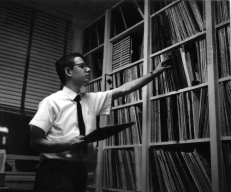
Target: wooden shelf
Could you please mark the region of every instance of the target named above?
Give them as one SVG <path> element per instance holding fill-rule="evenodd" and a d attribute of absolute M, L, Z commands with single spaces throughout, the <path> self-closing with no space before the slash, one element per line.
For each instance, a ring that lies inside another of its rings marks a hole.
<path fill-rule="evenodd" d="M 140 101 L 134 101 L 136 102 L 129 103 L 114 107 L 112 107 L 112 110 L 115 110 L 123 108 L 132 106 L 142 104 L 142 100 L 138 100 Z"/>
<path fill-rule="evenodd" d="M 95 82 L 102 80 L 102 77 L 97 77 L 99 78 L 94 78 L 96 79 L 92 80 L 88 83 L 83 86 L 86 86 Z"/>
<path fill-rule="evenodd" d="M 179 93 L 183 92 L 192 91 L 196 89 L 201 89 L 199 88 L 207 87 L 208 85 L 208 83 L 204 83 L 197 85 L 193 86 L 178 90 L 179 91 L 175 91 L 167 93 L 164 94 L 151 97 L 150 100 L 154 100 L 166 97 L 173 95 L 179 94 Z"/>
<path fill-rule="evenodd" d="M 180 47 L 185 44 L 190 42 L 196 39 L 197 38 L 199 38 L 206 35 L 206 31 L 202 31 L 204 32 L 200 32 L 180 42 L 174 44 L 168 47 L 156 52 L 151 55 L 151 57 L 154 57 L 160 55 L 164 53 Z"/>
<path fill-rule="evenodd" d="M 181 1 L 183 0 L 175 0 L 175 1 L 166 6 L 158 11 L 152 14 L 151 17 L 153 17 L 159 14 L 167 9 L 172 6 L 180 2 Z"/>
<path fill-rule="evenodd" d="M 143 59 L 141 59 L 139 60 L 134 62 L 130 64 L 124 66 L 118 69 L 113 70 L 112 72 L 107 74 L 108 75 L 110 76 L 114 74 L 124 70 L 130 68 L 139 64 L 143 62 Z"/>
<path fill-rule="evenodd" d="M 226 21 L 225 21 L 221 23 L 220 23 L 215 26 L 216 28 L 217 29 L 224 28 L 222 27 L 230 25 L 230 20 Z"/>
<path fill-rule="evenodd" d="M 141 144 L 134 144 L 132 145 L 125 145 L 111 146 L 104 146 L 104 149 L 111 149 L 124 148 L 134 148 L 136 146 L 141 146 Z"/>
<path fill-rule="evenodd" d="M 231 141 L 231 136 L 222 136 L 221 139 L 223 141 Z"/>
<path fill-rule="evenodd" d="M 113 44 L 124 38 L 129 35 L 131 35 L 135 33 L 143 33 L 144 21 L 140 21 L 140 22 L 126 30 L 121 33 L 110 39 L 110 42 Z"/>
<path fill-rule="evenodd" d="M 104 45 L 105 44 L 102 44 L 97 47 L 91 50 L 83 55 L 85 57 L 88 55 L 101 49 L 103 49 Z"/>
<path fill-rule="evenodd" d="M 204 138 L 200 139 L 196 139 L 183 141 L 172 141 L 164 142 L 152 143 L 151 142 L 150 147 L 154 146 L 171 145 L 188 144 L 203 143 L 209 143 L 210 141 L 210 139 L 208 138 Z"/>
<path fill-rule="evenodd" d="M 134 192 L 132 191 L 123 189 L 111 188 L 102 188 L 103 192 Z"/>
<path fill-rule="evenodd" d="M 225 77 L 218 79 L 218 82 L 222 82 L 231 80 L 231 76 L 227 76 L 229 77 Z"/>

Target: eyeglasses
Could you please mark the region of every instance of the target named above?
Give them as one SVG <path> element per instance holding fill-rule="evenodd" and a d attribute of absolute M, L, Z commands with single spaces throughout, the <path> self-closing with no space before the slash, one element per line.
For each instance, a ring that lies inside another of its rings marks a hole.
<path fill-rule="evenodd" d="M 89 67 L 84 63 L 80 63 L 82 64 L 75 64 L 71 66 L 77 66 L 85 70 L 89 69 Z"/>

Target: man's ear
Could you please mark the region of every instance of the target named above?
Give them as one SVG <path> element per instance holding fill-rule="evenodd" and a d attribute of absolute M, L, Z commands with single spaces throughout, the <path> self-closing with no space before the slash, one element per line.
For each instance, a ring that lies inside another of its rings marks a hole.
<path fill-rule="evenodd" d="M 67 76 L 71 76 L 72 74 L 70 68 L 66 67 L 65 69 L 65 73 Z"/>

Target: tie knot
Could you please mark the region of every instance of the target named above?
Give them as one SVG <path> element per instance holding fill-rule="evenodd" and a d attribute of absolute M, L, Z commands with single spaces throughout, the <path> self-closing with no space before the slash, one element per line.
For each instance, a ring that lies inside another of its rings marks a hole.
<path fill-rule="evenodd" d="M 77 95 L 74 100 L 77 102 L 79 102 L 81 100 L 80 95 Z"/>

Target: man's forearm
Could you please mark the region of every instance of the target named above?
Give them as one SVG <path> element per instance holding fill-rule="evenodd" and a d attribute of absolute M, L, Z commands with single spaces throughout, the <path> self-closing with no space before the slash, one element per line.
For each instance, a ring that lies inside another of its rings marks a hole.
<path fill-rule="evenodd" d="M 70 151 L 71 149 L 71 148 L 67 143 L 63 143 L 51 141 L 44 138 L 32 138 L 31 141 L 31 146 L 37 151 L 43 153 L 57 153 L 65 151 Z"/>
<path fill-rule="evenodd" d="M 141 88 L 147 84 L 151 81 L 156 77 L 160 75 L 163 71 L 170 68 L 170 66 L 167 66 L 167 62 L 169 59 L 169 54 L 164 60 L 157 65 L 154 71 L 144 76 L 132 81 L 128 82 L 117 88 L 113 89 L 112 96 L 112 100 L 114 100 L 120 97 L 130 93 L 137 90 Z"/>
<path fill-rule="evenodd" d="M 49 140 L 45 137 L 45 133 L 41 128 L 34 126 L 32 126 L 31 129 L 32 129 L 30 143 L 31 147 L 32 147 L 36 150 L 42 153 L 57 153 L 67 151 L 74 151 L 79 149 L 85 142 L 82 135 L 73 137 L 73 138 L 65 142 L 55 141 Z"/>
<path fill-rule="evenodd" d="M 144 76 L 134 80 L 126 83 L 119 87 L 120 88 L 115 88 L 113 91 L 113 97 L 112 99 L 114 100 L 122 96 L 126 95 L 143 87 L 150 82 L 157 76 L 160 75 L 154 71 L 151 73 L 149 73 Z"/>
<path fill-rule="evenodd" d="M 147 84 L 153 80 L 154 76 L 153 74 L 149 73 L 144 76 L 134 80 L 126 83 L 121 86 L 121 90 L 122 88 L 125 92 L 125 94 L 128 94 L 139 89 L 143 87 Z"/>

